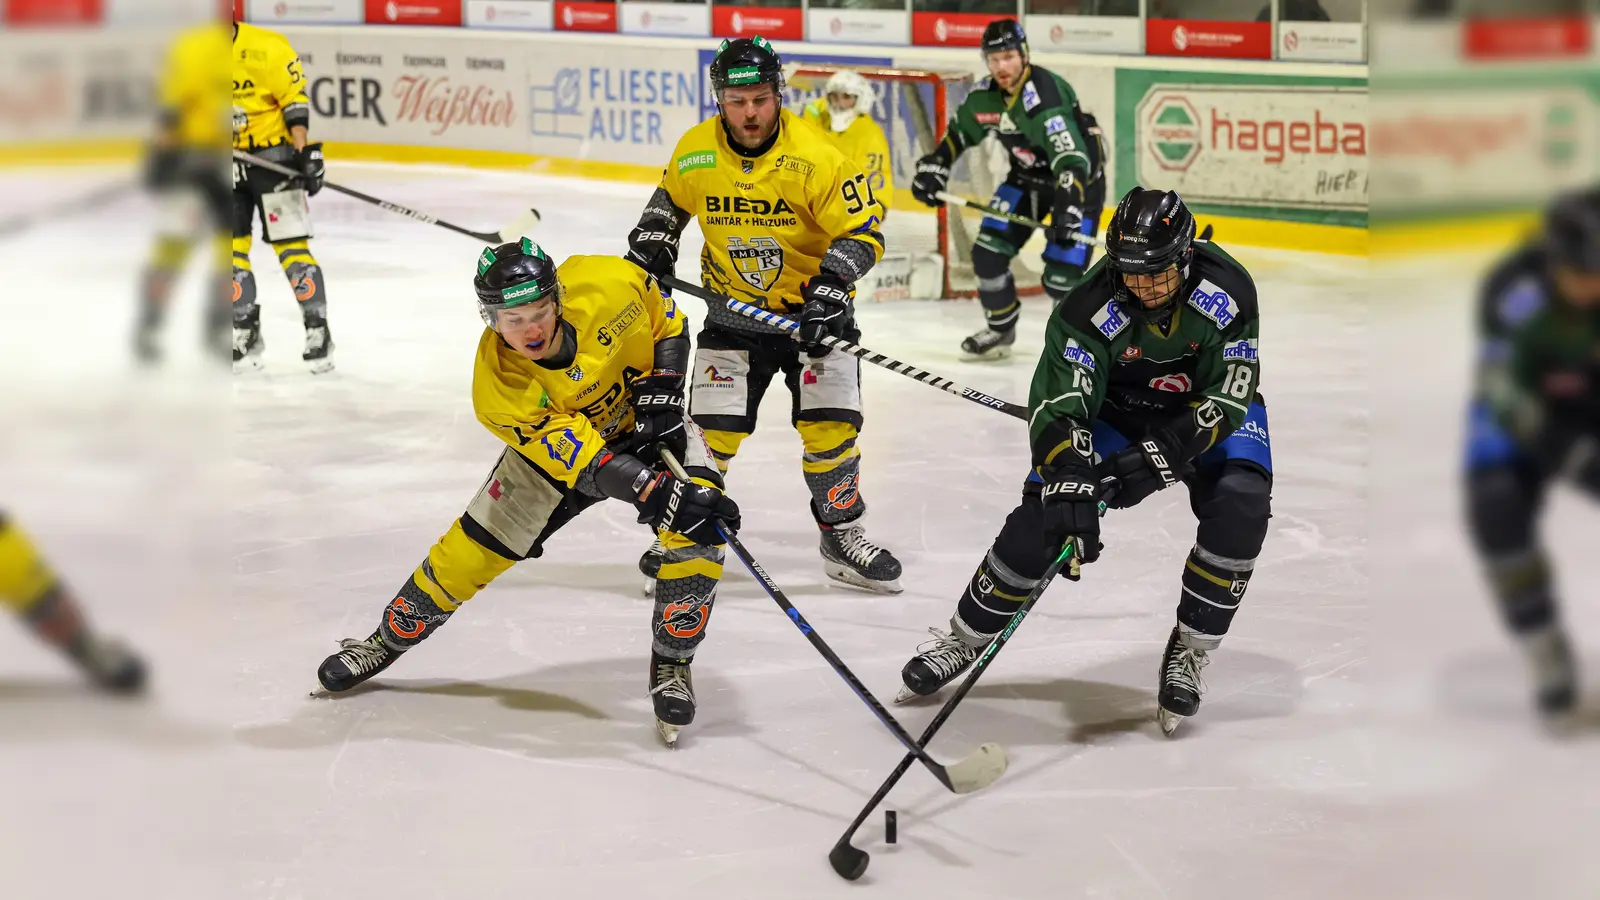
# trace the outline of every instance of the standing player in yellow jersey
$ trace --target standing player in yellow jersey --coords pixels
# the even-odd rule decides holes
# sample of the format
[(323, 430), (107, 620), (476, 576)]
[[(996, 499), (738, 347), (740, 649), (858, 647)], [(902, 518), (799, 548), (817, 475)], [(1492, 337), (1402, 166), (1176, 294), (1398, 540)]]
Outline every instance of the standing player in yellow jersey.
[[(385, 607), (376, 630), (366, 640), (348, 640), (318, 668), (319, 681), (327, 691), (345, 691), (372, 677), (440, 627), (458, 608), (519, 560), (541, 557), (546, 540), (580, 512), (608, 497), (632, 503), (672, 556), (661, 569), (653, 611), (649, 688), (661, 737), (671, 746), (696, 713), (690, 664), (708, 621), (723, 567), (724, 543), (714, 524), (719, 517), (738, 529), (739, 509), (721, 490), (722, 479), (698, 428), (685, 417), (684, 386), (689, 344), (683, 315), (646, 274), (618, 257), (575, 256), (559, 266), (527, 238), (483, 251), (474, 285), (487, 327), (478, 345), (472, 393), (478, 421), (508, 445), (482, 488)], [(659, 469), (657, 445), (670, 446), (692, 479), (686, 483)]]
[(872, 117), (875, 95), (871, 83), (858, 72), (844, 68), (831, 74), (824, 86), (824, 95), (813, 100), (804, 107), (801, 118), (816, 125), (827, 134), (845, 157), (860, 166), (883, 209), (879, 214), (885, 218), (893, 195), (893, 174), (887, 139), (882, 128)]
[(313, 373), (331, 371), (333, 345), (328, 327), (325, 276), (306, 242), (311, 233), (307, 195), (315, 195), (323, 186), (325, 166), (321, 143), (309, 143), (310, 106), (299, 56), (283, 35), (253, 25), (235, 22), (232, 59), (233, 147), (302, 172), (301, 178), (290, 179), (260, 168), (235, 164), (233, 202), (233, 308), (235, 368), (241, 371), (260, 369), (263, 348), (256, 285), (250, 262), (254, 219), (259, 215), (267, 241), (271, 244), (300, 304), (306, 335), (303, 357)]
[(155, 247), (141, 279), (141, 308), (134, 338), (134, 352), (140, 361), (153, 364), (160, 356), (158, 338), (174, 286), (197, 242), (196, 200), (203, 208), (216, 254), (207, 269), (218, 289), (207, 293), (205, 341), (209, 351), (224, 355), (230, 342), (229, 300), (219, 280), (227, 268), (230, 204), (227, 174), (229, 72), (227, 24), (218, 21), (194, 27), (178, 37), (168, 55), (161, 80), (159, 124), (145, 160), (144, 184), (158, 196), (162, 213)]
[[(653, 275), (673, 273), (681, 230), (696, 217), (706, 241), (700, 262), (702, 283), (714, 291), (800, 320), (799, 342), (713, 303), (697, 340), (689, 414), (705, 432), (718, 465), (724, 470), (755, 426), (758, 404), (773, 378), (781, 373), (793, 399), (791, 419), (803, 440), (803, 475), (812, 495), (811, 511), (820, 529), (825, 574), (842, 582), (882, 592), (899, 592), (900, 561), (864, 536), (858, 440), (862, 419), (859, 364), (855, 358), (821, 345), (824, 335), (858, 340), (852, 306), (855, 284), (883, 255), (882, 209), (865, 174), (838, 151), (820, 130), (780, 106), (783, 81), (780, 58), (763, 38), (725, 41), (709, 68), (720, 114), (691, 128), (681, 139), (629, 242), (628, 258)], [(640, 562), (646, 576), (671, 555), (653, 548)]]

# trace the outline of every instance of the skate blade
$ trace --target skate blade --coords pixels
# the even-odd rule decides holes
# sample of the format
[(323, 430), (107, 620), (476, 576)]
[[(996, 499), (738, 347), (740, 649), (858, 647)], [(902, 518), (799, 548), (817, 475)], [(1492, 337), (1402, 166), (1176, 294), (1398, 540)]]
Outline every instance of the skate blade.
[(239, 360), (233, 362), (233, 370), (234, 374), (248, 374), (262, 371), (265, 365), (259, 357), (248, 356), (243, 359)]
[(332, 357), (331, 356), (320, 359), (306, 361), (307, 367), (311, 374), (325, 374), (334, 370), (335, 366)]
[(892, 701), (895, 704), (903, 704), (934, 695), (925, 695), (919, 694), (914, 691), (908, 686), (902, 685), (899, 689)]
[(826, 575), (835, 581), (871, 592), (885, 594), (897, 594), (903, 591), (898, 579), (886, 581), (875, 581), (860, 574), (846, 565), (833, 562), (824, 558), (824, 570)]
[(1005, 360), (1012, 355), (1012, 347), (1007, 345), (979, 353), (961, 350), (961, 362), (992, 362)]
[(1172, 736), (1185, 717), (1168, 711), (1162, 708), (1158, 708), (1157, 713), (1157, 720), (1163, 733), (1168, 737)]
[(661, 739), (669, 749), (676, 749), (676, 745), (681, 726), (673, 725), (657, 719), (656, 724), (657, 733)]

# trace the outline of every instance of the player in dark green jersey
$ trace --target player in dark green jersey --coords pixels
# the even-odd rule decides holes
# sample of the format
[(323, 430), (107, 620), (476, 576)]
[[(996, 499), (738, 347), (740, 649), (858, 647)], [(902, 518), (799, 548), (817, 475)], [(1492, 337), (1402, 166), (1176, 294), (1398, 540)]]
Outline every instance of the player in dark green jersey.
[[(989, 23), (982, 38), (982, 53), (992, 75), (969, 94), (954, 114), (937, 149), (918, 161), (911, 191), (918, 200), (935, 208), (942, 203), (934, 194), (946, 190), (952, 168), (962, 153), (992, 134), (1007, 151), (1011, 171), (990, 202), (994, 207), (1036, 220), (1049, 219), (1048, 243), (1044, 251), (1043, 288), (1057, 301), (1079, 282), (1088, 267), (1092, 247), (1077, 238), (1095, 235), (1105, 198), (1104, 149), (1100, 129), (1093, 116), (1082, 111), (1071, 85), (1060, 76), (1030, 63), (1026, 36), (1018, 22), (1007, 18)], [(971, 253), (987, 327), (962, 341), (961, 350), (971, 358), (994, 359), (1009, 355), (1020, 310), (1009, 264), (1029, 239), (1034, 229), (985, 216)]]
[(1097, 500), (1113, 508), (1129, 508), (1155, 492), (1184, 481), (1198, 522), (1197, 539), (1183, 567), (1176, 617), (1160, 667), (1158, 718), (1167, 734), (1200, 707), (1200, 671), (1227, 632), (1252, 576), (1270, 518), (1272, 463), (1264, 399), (1259, 395), (1258, 312), (1254, 283), (1244, 268), (1214, 244), (1195, 240), (1195, 220), (1177, 193), (1135, 188), (1122, 200), (1108, 228), (1106, 255), (1056, 307), (1047, 325), (1046, 342), (1030, 391), (1032, 465), (1021, 497), (961, 596), (949, 633), (933, 628), (935, 638), (904, 666), (902, 699), (934, 693), (967, 668), (1018, 609), (1069, 537), (1075, 540), (1085, 563), (1099, 556)]
[(1479, 319), (1481, 343), (1476, 391), (1471, 409), (1466, 471), (1467, 506), (1473, 538), (1506, 624), (1527, 655), (1536, 681), (1536, 703), (1543, 714), (1558, 719), (1575, 708), (1578, 697), (1578, 669), (1558, 614), (1551, 567), (1537, 532), (1539, 513), (1551, 485), (1565, 480), (1591, 496), (1600, 496), (1600, 189), (1560, 197), (1548, 211), (1542, 236), (1497, 266), (1485, 285)]

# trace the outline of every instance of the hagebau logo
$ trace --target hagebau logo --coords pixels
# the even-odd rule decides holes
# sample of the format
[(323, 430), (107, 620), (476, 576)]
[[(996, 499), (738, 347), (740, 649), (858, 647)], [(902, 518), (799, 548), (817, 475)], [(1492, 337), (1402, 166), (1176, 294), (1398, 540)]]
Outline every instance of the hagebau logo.
[(1201, 117), (1189, 100), (1181, 96), (1169, 95), (1154, 103), (1145, 120), (1144, 143), (1162, 169), (1185, 172), (1200, 155), (1202, 144)]

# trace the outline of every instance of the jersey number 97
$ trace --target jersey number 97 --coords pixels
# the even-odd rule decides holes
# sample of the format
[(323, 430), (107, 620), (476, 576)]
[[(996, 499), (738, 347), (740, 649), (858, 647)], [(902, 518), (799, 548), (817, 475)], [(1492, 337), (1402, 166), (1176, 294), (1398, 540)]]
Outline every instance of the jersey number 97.
[(868, 205), (876, 203), (875, 197), (871, 185), (864, 174), (857, 174), (844, 181), (841, 187), (841, 193), (847, 204), (846, 210), (847, 214), (854, 215), (860, 212)]

